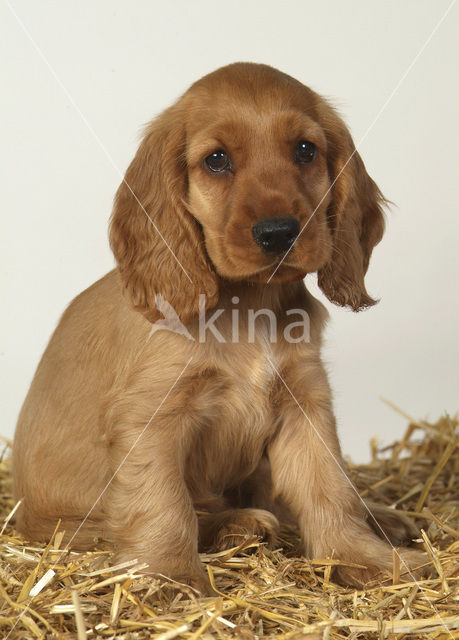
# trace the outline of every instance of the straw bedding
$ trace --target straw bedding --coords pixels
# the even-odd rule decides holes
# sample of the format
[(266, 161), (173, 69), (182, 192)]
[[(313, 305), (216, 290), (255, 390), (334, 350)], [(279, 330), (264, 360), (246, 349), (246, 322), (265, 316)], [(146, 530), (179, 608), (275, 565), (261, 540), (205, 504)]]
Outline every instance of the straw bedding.
[(420, 531), (417, 545), (427, 550), (431, 563), (431, 577), (417, 583), (400, 581), (395, 560), (393, 580), (382, 585), (362, 591), (342, 587), (332, 582), (331, 571), (336, 560), (323, 558), (308, 560), (301, 556), (297, 531), (284, 529), (277, 550), (269, 550), (256, 538), (244, 540), (239, 547), (222, 553), (201, 556), (220, 597), (200, 598), (188, 587), (173, 583), (160, 576), (153, 578), (142, 576), (135, 565), (111, 566), (111, 552), (101, 550), (82, 554), (61, 549), (62, 533), (57, 529), (52, 542), (46, 546), (24, 540), (12, 527), (11, 467), (7, 444), (0, 463), (0, 522), (4, 524), (0, 539), (0, 635), (12, 639), (45, 638), (113, 638), (122, 639), (153, 638), (158, 640), (228, 638), (325, 639), (399, 638), (448, 640), (459, 636), (459, 495), (458, 419), (444, 416), (435, 424), (410, 420), (403, 439), (381, 450), (372, 441), (372, 463), (365, 465), (349, 465), (349, 474), (362, 496), (404, 511), (414, 517)]

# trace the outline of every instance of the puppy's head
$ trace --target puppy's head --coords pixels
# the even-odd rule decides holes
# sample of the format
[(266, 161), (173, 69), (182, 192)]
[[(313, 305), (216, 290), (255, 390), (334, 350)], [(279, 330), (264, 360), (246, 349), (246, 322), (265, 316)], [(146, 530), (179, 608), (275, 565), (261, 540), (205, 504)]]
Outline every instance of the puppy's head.
[(134, 306), (153, 322), (158, 316), (154, 298), (159, 292), (187, 322), (198, 311), (198, 295), (205, 294), (208, 308), (217, 303), (219, 278), (267, 283), (300, 279), (307, 273), (318, 271), (319, 285), (330, 300), (356, 310), (374, 303), (365, 290), (364, 277), (374, 245), (381, 239), (383, 231), (382, 195), (367, 173), (344, 124), (327, 102), (296, 80), (266, 65), (238, 63), (220, 69), (196, 82), (179, 101), (151, 123), (117, 193), (111, 223), (110, 240), (126, 290)]

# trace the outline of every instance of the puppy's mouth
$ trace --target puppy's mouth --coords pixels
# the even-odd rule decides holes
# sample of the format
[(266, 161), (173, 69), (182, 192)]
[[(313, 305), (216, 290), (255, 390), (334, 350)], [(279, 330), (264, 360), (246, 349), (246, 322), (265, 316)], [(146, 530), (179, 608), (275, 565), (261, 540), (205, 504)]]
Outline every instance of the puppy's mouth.
[(298, 281), (303, 280), (306, 276), (308, 274), (304, 273), (299, 273), (299, 274), (292, 278), (291, 281)]

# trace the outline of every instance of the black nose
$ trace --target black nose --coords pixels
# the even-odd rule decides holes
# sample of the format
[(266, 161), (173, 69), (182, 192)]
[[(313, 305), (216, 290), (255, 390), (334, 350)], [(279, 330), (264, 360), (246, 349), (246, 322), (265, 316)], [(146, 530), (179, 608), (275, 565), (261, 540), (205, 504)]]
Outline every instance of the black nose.
[(252, 234), (255, 241), (264, 252), (278, 254), (285, 252), (290, 248), (297, 237), (300, 230), (299, 222), (294, 218), (290, 216), (286, 217), (275, 217), (259, 221), (252, 226)]

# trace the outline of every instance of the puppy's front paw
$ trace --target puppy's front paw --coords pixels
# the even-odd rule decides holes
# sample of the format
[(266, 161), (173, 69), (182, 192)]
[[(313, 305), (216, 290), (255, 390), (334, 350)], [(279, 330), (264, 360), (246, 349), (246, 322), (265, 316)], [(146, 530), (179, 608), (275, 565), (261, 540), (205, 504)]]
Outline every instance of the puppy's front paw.
[(213, 589), (207, 575), (203, 572), (196, 572), (192, 574), (178, 575), (173, 575), (169, 576), (173, 582), (188, 586), (190, 587), (200, 595), (204, 597), (211, 596), (216, 596), (217, 594)]
[[(351, 562), (365, 566), (365, 568), (342, 566), (335, 567), (334, 578), (338, 583), (359, 588), (369, 588), (393, 579), (394, 575), (394, 563), (392, 557), (392, 549), (387, 545), (383, 553), (366, 559), (356, 554), (352, 559), (346, 558)], [(425, 576), (428, 572), (429, 558), (423, 553), (413, 549), (396, 549), (398, 567), (397, 573), (402, 581), (415, 581)]]
[(212, 588), (208, 577), (197, 555), (195, 561), (191, 560), (187, 562), (182, 558), (173, 557), (172, 554), (168, 559), (157, 557), (152, 557), (148, 554), (136, 553), (126, 553), (122, 554), (118, 553), (115, 558), (117, 564), (133, 559), (133, 556), (137, 556), (137, 562), (146, 566), (140, 570), (142, 574), (160, 579), (160, 581), (170, 581), (169, 587), (174, 587), (174, 584), (191, 587), (195, 591), (204, 596), (215, 596), (216, 594)]

